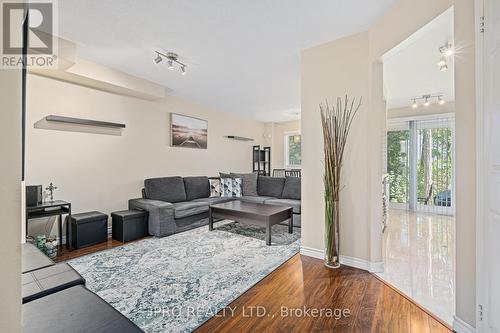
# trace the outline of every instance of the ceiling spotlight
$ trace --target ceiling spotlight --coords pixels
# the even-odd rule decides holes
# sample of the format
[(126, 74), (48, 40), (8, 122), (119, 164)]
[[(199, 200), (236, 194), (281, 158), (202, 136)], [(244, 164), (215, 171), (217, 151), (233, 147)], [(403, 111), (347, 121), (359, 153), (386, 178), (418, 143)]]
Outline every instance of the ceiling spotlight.
[(439, 48), (439, 50), (442, 55), (447, 58), (453, 55), (454, 54), (454, 50), (453, 47), (450, 42), (447, 42), (447, 43)]
[(448, 68), (447, 64), (444, 64), (440, 66), (440, 71), (447, 71), (448, 69)]
[(445, 102), (442, 98), (442, 96), (438, 96), (438, 104), (441, 105), (445, 104)]
[(174, 60), (168, 60), (168, 69), (170, 70), (174, 70), (173, 61)]
[(162, 56), (161, 58), (160, 54), (157, 54), (157, 56), (154, 60), (154, 63), (158, 64), (159, 63), (162, 61)]
[(446, 59), (443, 55), (440, 59), (439, 63), (438, 61), (438, 66), (441, 66), (439, 67), (446, 65)]
[(417, 99), (413, 99), (413, 103), (412, 103), (411, 107), (414, 109), (418, 108), (418, 104), (416, 100)]
[(454, 51), (451, 47), (449, 48), (443, 53), (445, 57), (449, 57), (453, 55), (454, 53)]
[(183, 65), (181, 67), (181, 75), (186, 75), (187, 71), (186, 73), (186, 67), (187, 66)]
[(425, 99), (425, 101), (423, 105), (426, 107), (428, 107), (430, 104), (429, 97), (426, 96)]

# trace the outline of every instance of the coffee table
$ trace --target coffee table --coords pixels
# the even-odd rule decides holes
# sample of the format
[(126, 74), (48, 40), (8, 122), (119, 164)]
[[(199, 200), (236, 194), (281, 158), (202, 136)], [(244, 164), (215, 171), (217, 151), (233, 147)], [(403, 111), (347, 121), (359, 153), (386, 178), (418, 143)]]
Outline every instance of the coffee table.
[(266, 228), (266, 244), (271, 246), (271, 226), (289, 219), (288, 226), (288, 232), (293, 234), (293, 207), (281, 206), (247, 202), (239, 201), (238, 200), (217, 204), (211, 205), (209, 211), (209, 231), (213, 230), (213, 223), (214, 218), (227, 219), (239, 222), (263, 226)]

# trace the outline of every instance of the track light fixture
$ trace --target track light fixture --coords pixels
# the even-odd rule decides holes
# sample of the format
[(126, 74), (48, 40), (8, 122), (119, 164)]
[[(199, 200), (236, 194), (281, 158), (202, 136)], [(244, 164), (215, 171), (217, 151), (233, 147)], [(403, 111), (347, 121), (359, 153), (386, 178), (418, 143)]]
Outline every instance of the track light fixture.
[(187, 73), (186, 68), (187, 70), (187, 65), (183, 63), (178, 60), (178, 55), (176, 54), (177, 53), (169, 52), (165, 54), (158, 51), (155, 51), (156, 55), (154, 61), (157, 65), (159, 63), (165, 58), (167, 59), (168, 67), (169, 70), (175, 70), (175, 64), (179, 65), (180, 69), (181, 75), (185, 75)]
[(434, 99), (437, 104), (442, 105), (446, 103), (444, 99), (442, 94), (433, 95), (429, 94), (411, 98), (411, 107), (414, 109), (418, 108), (419, 105), (418, 100), (423, 101), (422, 106), (427, 107), (431, 105), (431, 101)]

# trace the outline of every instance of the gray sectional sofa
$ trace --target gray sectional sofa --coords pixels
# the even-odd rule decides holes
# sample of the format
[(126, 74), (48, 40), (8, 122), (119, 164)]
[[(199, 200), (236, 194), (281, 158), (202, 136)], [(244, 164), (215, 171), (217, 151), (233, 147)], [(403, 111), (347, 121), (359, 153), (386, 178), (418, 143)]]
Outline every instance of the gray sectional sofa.
[[(149, 234), (158, 237), (166, 236), (188, 230), (208, 224), (209, 205), (234, 200), (238, 200), (293, 207), (294, 214), (301, 214), (300, 189), (300, 178), (294, 177), (268, 177), (255, 175), (256, 189), (249, 178), (244, 179), (251, 174), (240, 174), (243, 180), (242, 197), (210, 197), (210, 186), (208, 177), (167, 177), (147, 179), (144, 181), (143, 198), (129, 199), (129, 210), (144, 210), (149, 212)], [(300, 226), (300, 218), (294, 218), (294, 226)], [(232, 173), (233, 177), (240, 176)]]

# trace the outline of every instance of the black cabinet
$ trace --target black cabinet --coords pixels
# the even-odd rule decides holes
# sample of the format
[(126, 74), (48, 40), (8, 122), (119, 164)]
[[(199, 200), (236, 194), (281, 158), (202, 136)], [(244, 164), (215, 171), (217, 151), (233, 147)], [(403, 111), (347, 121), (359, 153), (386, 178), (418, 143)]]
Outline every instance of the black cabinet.
[(260, 175), (269, 176), (271, 171), (271, 147), (265, 147), (261, 148), (260, 144), (253, 147), (253, 172), (258, 172)]

